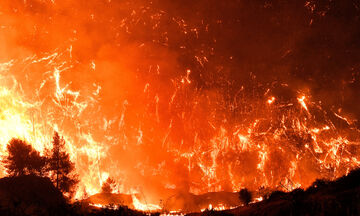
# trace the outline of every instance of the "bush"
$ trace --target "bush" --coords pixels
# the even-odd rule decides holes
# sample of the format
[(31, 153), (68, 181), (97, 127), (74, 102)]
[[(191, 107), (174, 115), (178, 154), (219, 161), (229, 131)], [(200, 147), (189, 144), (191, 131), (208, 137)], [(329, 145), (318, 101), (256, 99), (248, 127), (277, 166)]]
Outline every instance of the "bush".
[(252, 200), (252, 195), (250, 191), (247, 190), (249, 189), (243, 188), (245, 189), (241, 189), (239, 192), (239, 197), (240, 201), (244, 203), (246, 205), (248, 205)]

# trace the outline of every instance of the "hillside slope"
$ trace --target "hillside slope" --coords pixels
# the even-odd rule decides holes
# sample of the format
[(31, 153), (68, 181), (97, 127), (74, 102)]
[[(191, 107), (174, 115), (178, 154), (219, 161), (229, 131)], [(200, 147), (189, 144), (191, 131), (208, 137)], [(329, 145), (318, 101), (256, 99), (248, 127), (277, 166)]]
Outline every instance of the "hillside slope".
[(223, 211), (206, 211), (202, 213), (195, 213), (190, 215), (240, 215), (244, 216), (257, 215), (267, 216), (284, 215), (360, 215), (360, 169), (348, 173), (349, 175), (340, 178), (335, 181), (318, 180), (313, 183), (313, 185), (306, 190), (298, 189), (288, 193), (277, 191), (273, 192), (268, 198), (261, 202), (251, 204), (248, 206), (239, 207), (235, 209)]

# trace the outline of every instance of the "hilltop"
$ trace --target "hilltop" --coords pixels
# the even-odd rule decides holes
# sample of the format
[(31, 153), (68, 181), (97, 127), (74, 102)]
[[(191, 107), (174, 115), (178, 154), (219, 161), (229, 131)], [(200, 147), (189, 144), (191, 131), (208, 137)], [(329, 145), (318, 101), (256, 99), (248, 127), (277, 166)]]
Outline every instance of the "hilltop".
[(357, 169), (342, 177), (334, 181), (318, 180), (313, 183), (312, 186), (305, 190), (299, 188), (287, 193), (279, 191), (275, 191), (268, 196), (263, 201), (251, 204), (247, 206), (242, 206), (231, 210), (219, 211), (214, 211), (210, 210), (202, 213), (198, 213), (188, 214), (193, 216), (200, 215), (239, 215), (243, 216), (258, 215), (266, 216), (285, 215), (360, 215), (360, 169)]

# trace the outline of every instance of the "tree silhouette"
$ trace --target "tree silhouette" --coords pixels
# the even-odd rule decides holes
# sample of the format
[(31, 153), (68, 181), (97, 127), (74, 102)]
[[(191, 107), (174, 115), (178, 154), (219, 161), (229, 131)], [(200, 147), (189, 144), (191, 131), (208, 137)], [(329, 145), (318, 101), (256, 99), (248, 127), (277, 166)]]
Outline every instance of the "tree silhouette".
[(77, 175), (73, 173), (74, 169), (74, 165), (70, 160), (69, 154), (65, 152), (64, 147), (65, 149), (65, 143), (64, 139), (59, 136), (58, 132), (55, 132), (53, 139), (52, 144), (53, 145), (51, 150), (48, 154), (48, 169), (50, 172), (50, 177), (53, 182), (58, 189), (64, 193), (69, 193), (70, 197), (74, 192), (75, 187), (78, 182)]
[(7, 146), (8, 156), (2, 161), (10, 176), (19, 176), (32, 174), (37, 175), (43, 176), (45, 172), (46, 158), (41, 156), (34, 148), (25, 141), (20, 139), (14, 138), (9, 141)]
[(112, 178), (108, 177), (106, 181), (102, 184), (102, 193), (111, 193), (114, 188), (116, 184), (116, 183)]
[(245, 189), (241, 189), (239, 192), (239, 199), (246, 205), (248, 205), (252, 200), (252, 195), (250, 191), (247, 190), (249, 189), (243, 188)]

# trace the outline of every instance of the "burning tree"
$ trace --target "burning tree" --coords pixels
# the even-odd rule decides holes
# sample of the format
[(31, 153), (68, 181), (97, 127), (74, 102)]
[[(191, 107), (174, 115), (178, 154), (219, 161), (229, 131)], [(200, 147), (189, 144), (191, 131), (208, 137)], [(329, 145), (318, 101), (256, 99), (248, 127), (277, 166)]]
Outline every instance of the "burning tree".
[(102, 184), (102, 193), (111, 193), (116, 185), (116, 183), (112, 178), (108, 177), (106, 181)]
[(54, 133), (52, 144), (53, 145), (51, 150), (48, 154), (48, 169), (50, 172), (50, 177), (53, 182), (58, 189), (63, 192), (68, 193), (71, 195), (74, 193), (74, 188), (78, 182), (77, 175), (73, 173), (74, 169), (74, 165), (70, 160), (69, 154), (64, 150), (65, 144), (64, 139), (59, 136), (58, 132)]
[(2, 161), (10, 176), (19, 176), (32, 174), (37, 175), (43, 176), (45, 172), (46, 158), (41, 156), (36, 150), (32, 148), (32, 146), (25, 141), (20, 139), (14, 138), (10, 140), (7, 146), (8, 156)]

